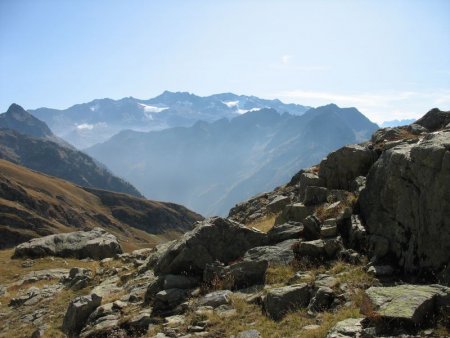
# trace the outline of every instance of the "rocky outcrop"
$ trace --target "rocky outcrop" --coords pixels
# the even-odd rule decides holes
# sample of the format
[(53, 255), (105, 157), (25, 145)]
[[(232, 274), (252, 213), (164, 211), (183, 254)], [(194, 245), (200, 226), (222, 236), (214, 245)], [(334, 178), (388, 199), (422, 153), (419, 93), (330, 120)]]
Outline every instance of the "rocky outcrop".
[(90, 231), (84, 231), (62, 234), (52, 235), (40, 238), (33, 239), (17, 246), (14, 253), (14, 258), (33, 257), (31, 258), (50, 256), (85, 258), (101, 259), (114, 256), (123, 252), (115, 236), (100, 228), (96, 228)]
[(423, 127), (432, 132), (447, 127), (450, 122), (450, 111), (442, 111), (437, 108), (431, 110), (421, 118), (414, 123), (415, 125), (419, 125)]
[(376, 161), (378, 156), (376, 152), (367, 145), (349, 145), (329, 154), (320, 164), (319, 171), (319, 176), (324, 182), (326, 187), (333, 189), (340, 189), (351, 190), (351, 183), (359, 176), (366, 176), (373, 163)]
[(367, 177), (366, 187), (360, 194), (360, 209), (369, 235), (372, 252), (385, 256), (391, 255), (406, 272), (424, 272), (428, 270), (436, 274), (446, 266), (450, 260), (450, 186), (450, 130), (445, 130), (440, 132), (426, 135), (423, 140), (413, 144), (403, 143), (385, 151), (371, 169)]
[(70, 337), (76, 337), (83, 327), (90, 314), (100, 305), (102, 298), (94, 294), (90, 294), (92, 295), (78, 297), (71, 301), (67, 310), (63, 321), (62, 330), (64, 332)]
[(419, 327), (427, 321), (431, 320), (433, 315), (435, 315), (441, 307), (446, 307), (450, 306), (450, 289), (444, 286), (438, 285), (400, 285), (392, 287), (371, 287), (365, 291), (365, 300), (361, 308), (362, 313), (377, 321), (377, 326), (387, 325), (408, 326)]
[(211, 263), (217, 260), (226, 264), (241, 257), (248, 249), (266, 244), (266, 236), (262, 233), (247, 228), (235, 222), (226, 219), (218, 218), (211, 218), (197, 225), (195, 229), (187, 233), (170, 247), (167, 250), (159, 259), (155, 267), (156, 274), (184, 274), (182, 273), (202, 275), (204, 269), (207, 263)]

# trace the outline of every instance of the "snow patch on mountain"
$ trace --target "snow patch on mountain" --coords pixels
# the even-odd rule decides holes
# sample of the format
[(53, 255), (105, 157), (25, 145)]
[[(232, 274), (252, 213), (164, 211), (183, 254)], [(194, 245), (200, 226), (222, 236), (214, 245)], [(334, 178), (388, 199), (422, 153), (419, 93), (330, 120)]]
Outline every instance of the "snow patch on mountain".
[(148, 105), (140, 103), (139, 104), (144, 110), (144, 112), (149, 113), (159, 113), (168, 109), (170, 108), (166, 107), (160, 107)]

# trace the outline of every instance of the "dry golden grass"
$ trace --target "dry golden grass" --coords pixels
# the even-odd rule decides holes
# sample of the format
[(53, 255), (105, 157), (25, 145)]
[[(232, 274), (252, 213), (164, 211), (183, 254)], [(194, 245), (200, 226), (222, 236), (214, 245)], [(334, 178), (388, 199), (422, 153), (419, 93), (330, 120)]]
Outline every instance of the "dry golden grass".
[(342, 212), (345, 208), (354, 206), (357, 200), (357, 198), (353, 193), (347, 192), (346, 200), (342, 201), (337, 207), (333, 208), (328, 208), (329, 204), (327, 203), (323, 204), (316, 208), (314, 213), (317, 218), (322, 222), (326, 220), (326, 219), (335, 218)]
[[(363, 300), (363, 289), (375, 283), (374, 279), (364, 271), (363, 265), (357, 266), (340, 261), (317, 265), (305, 262), (297, 262), (290, 266), (272, 266), (267, 269), (266, 284), (275, 287), (283, 285), (298, 271), (307, 272), (309, 276), (297, 282), (311, 283), (316, 279), (317, 275), (325, 273), (335, 277), (338, 281), (336, 289), (345, 283), (351, 292), (351, 305), (347, 307), (341, 307), (334, 311), (328, 311), (316, 318), (309, 316), (304, 308), (289, 314), (278, 323), (268, 318), (263, 314), (260, 306), (246, 303), (242, 298), (233, 297), (233, 306), (237, 312), (233, 317), (223, 318), (215, 314), (209, 315), (205, 318), (200, 318), (192, 312), (187, 316), (187, 325), (194, 325), (196, 321), (208, 319), (209, 323), (208, 331), (212, 336), (221, 337), (228, 337), (244, 330), (255, 329), (261, 332), (263, 337), (286, 338), (292, 337), (313, 338), (323, 338), (336, 323), (347, 318), (361, 318), (360, 310)], [(318, 330), (302, 330), (305, 326), (313, 324), (319, 325)], [(155, 328), (154, 335), (162, 328)]]
[[(0, 160), (0, 180), (7, 182), (13, 186), (24, 190), (24, 202), (9, 201), (7, 196), (0, 197), (0, 204), (10, 208), (14, 210), (8, 213), (8, 218), (15, 219), (14, 211), (25, 213), (35, 221), (40, 220), (40, 230), (45, 230), (49, 233), (61, 233), (74, 231), (82, 229), (73, 226), (64, 216), (68, 214), (77, 215), (79, 223), (83, 224), (83, 230), (99, 226), (103, 226), (110, 232), (117, 236), (125, 252), (137, 249), (151, 247), (165, 241), (180, 237), (181, 233), (176, 231), (169, 231), (164, 234), (151, 234), (135, 227), (147, 224), (150, 228), (148, 213), (171, 213), (174, 218), (179, 216), (177, 209), (173, 209), (171, 204), (141, 199), (123, 194), (98, 190), (88, 190), (66, 181), (31, 170), (4, 160)], [(11, 229), (29, 237), (35, 237), (42, 235), (31, 226), (27, 229)], [(121, 209), (121, 218), (113, 216), (113, 209)], [(102, 198), (114, 200), (117, 205), (102, 202)], [(41, 205), (40, 209), (31, 206), (27, 200), (33, 201), (37, 205)], [(0, 227), (7, 228), (7, 224), (0, 224)], [(41, 213), (41, 208), (45, 208), (46, 212)]]
[(297, 270), (292, 265), (282, 266), (284, 265), (281, 265), (277, 266), (269, 266), (266, 272), (266, 284), (274, 285), (283, 284), (287, 282), (294, 275)]
[[(343, 319), (360, 317), (359, 311), (357, 307), (342, 308), (333, 312), (326, 312), (319, 318), (315, 318), (308, 315), (304, 309), (287, 314), (281, 321), (277, 322), (270, 319), (262, 313), (261, 308), (256, 305), (246, 303), (242, 298), (233, 297), (233, 306), (236, 310), (236, 314), (230, 318), (222, 318), (215, 314), (209, 315), (208, 318), (210, 322), (208, 330), (211, 335), (217, 337), (228, 337), (236, 334), (241, 331), (252, 329), (257, 329), (263, 337), (274, 338), (287, 338), (291, 337), (314, 338), (321, 338), (325, 337), (330, 328)], [(321, 325), (317, 330), (303, 330), (304, 327), (313, 324)]]
[(273, 228), (277, 215), (278, 214), (269, 214), (267, 215), (248, 224), (247, 223), (247, 227), (252, 228), (258, 229), (260, 231), (266, 233), (271, 229)]

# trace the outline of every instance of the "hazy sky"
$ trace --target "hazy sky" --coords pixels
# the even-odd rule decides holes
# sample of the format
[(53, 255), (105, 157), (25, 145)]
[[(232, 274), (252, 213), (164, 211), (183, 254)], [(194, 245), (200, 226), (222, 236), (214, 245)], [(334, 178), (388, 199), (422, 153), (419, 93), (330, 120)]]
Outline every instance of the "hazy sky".
[(399, 118), (418, 117), (434, 106), (450, 110), (450, 1), (401, 1), (383, 0), (374, 1), (204, 0), (155, 1), (73, 0), (0, 0), (0, 111), (5, 111), (13, 101), (29, 109), (43, 106), (61, 108), (103, 97), (118, 99), (127, 96), (150, 98), (166, 90), (191, 92), (202, 95), (224, 92), (252, 95), (315, 106), (333, 102), (341, 106), (355, 106), (375, 122)]

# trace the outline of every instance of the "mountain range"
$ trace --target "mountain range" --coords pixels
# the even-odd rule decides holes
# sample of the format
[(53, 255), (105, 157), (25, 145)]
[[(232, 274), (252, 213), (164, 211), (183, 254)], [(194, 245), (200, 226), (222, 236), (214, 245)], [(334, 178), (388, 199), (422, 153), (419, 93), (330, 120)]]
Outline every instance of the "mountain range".
[(344, 145), (367, 140), (378, 126), (370, 121), (355, 108), (340, 108), (333, 104), (309, 110), (300, 116), (265, 108), (248, 112), (230, 119), (224, 118), (214, 122), (199, 121), (192, 126), (171, 128), (160, 131), (142, 132), (126, 130), (121, 132), (105, 142), (86, 149), (87, 153), (106, 164), (112, 170), (132, 183), (147, 196), (155, 199), (174, 201), (205, 215), (225, 215), (234, 204), (262, 191), (270, 190), (286, 181), (301, 168), (309, 166), (321, 160), (327, 153)]
[(172, 92), (166, 91), (153, 99), (143, 100), (129, 97), (118, 100), (106, 99), (97, 99), (87, 103), (78, 104), (63, 110), (47, 108), (41, 108), (29, 111), (35, 116), (46, 123), (56, 134), (75, 146), (80, 150), (106, 140), (123, 129), (131, 129), (141, 131), (159, 130), (181, 126), (191, 126), (199, 120), (211, 122), (224, 118), (230, 119), (250, 111), (256, 111), (263, 108), (273, 108), (280, 112), (287, 112), (294, 115), (300, 115), (307, 111), (310, 107), (294, 104), (285, 104), (278, 100), (267, 100), (252, 96), (238, 95), (230, 93), (225, 93), (202, 97), (185, 92)]
[(129, 183), (111, 173), (106, 167), (53, 134), (49, 127), (43, 122), (33, 116), (17, 104), (12, 104), (6, 113), (0, 115), (0, 158), (46, 174), (61, 178), (82, 186), (125, 193), (136, 196), (142, 197), (141, 193)]

